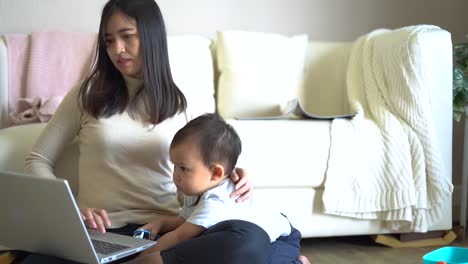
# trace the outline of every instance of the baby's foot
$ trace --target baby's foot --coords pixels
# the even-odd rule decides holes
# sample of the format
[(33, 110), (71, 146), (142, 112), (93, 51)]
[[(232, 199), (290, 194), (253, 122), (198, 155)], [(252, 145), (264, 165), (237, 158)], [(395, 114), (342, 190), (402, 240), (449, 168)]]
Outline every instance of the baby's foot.
[(304, 264), (311, 264), (307, 257), (303, 255), (302, 255), (298, 257), (298, 260), (302, 262)]

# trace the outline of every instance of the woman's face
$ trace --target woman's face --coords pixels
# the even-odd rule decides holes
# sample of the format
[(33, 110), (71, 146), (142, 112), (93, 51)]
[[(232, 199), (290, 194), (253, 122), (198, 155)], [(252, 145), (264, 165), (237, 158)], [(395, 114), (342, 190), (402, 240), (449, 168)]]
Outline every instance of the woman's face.
[(124, 75), (141, 79), (142, 77), (141, 60), (140, 41), (138, 29), (135, 20), (121, 12), (117, 10), (109, 19), (105, 28), (105, 40), (107, 53), (115, 67)]

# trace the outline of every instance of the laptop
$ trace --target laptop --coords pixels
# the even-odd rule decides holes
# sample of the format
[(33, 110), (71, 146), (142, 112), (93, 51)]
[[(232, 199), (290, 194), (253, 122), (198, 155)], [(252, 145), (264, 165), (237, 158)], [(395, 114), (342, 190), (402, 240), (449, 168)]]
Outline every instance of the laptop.
[(157, 242), (149, 240), (136, 238), (107, 232), (102, 234), (94, 230), (88, 230), (82, 221), (80, 213), (67, 181), (63, 179), (48, 179), (35, 177), (24, 174), (2, 171), (0, 175), (0, 245), (10, 249), (21, 250), (43, 254), (83, 263), (107, 263), (137, 253), (152, 246)]

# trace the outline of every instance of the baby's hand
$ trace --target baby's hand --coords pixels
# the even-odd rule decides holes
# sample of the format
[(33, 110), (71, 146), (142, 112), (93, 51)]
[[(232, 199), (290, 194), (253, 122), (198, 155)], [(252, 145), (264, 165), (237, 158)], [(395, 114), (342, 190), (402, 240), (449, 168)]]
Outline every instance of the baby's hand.
[(154, 240), (156, 239), (159, 232), (159, 226), (157, 221), (153, 221), (153, 222), (147, 224), (143, 226), (138, 228), (135, 232), (140, 231), (144, 232), (145, 230), (147, 234), (143, 234), (144, 238), (147, 239)]
[(135, 238), (146, 239), (151, 239), (151, 233), (153, 233), (149, 230), (143, 229), (138, 228), (140, 229), (135, 230), (133, 234), (134, 239)]

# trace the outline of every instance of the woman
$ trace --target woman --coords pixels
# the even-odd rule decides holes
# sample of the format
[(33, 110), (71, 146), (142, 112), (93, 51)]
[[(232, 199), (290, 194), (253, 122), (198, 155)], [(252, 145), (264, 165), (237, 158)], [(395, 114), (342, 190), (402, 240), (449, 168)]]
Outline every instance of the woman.
[[(158, 215), (175, 215), (179, 209), (176, 191), (171, 179), (172, 169), (168, 155), (169, 143), (174, 133), (187, 122), (186, 103), (185, 97), (173, 82), (169, 65), (165, 32), (162, 16), (153, 1), (109, 1), (103, 10), (94, 67), (88, 77), (68, 93), (38, 140), (26, 162), (26, 169), (36, 175), (47, 177), (55, 177), (53, 170), (54, 164), (63, 147), (78, 135), (80, 152), (79, 169), (79, 205), (88, 226), (104, 232), (106, 228), (119, 228), (128, 223), (141, 224)], [(249, 197), (252, 191), (247, 178), (240, 181), (243, 187), (237, 191)], [(121, 10), (125, 10), (130, 15), (125, 15)]]
[[(85, 223), (89, 228), (126, 234), (130, 234), (138, 227), (157, 217), (177, 214), (180, 207), (175, 186), (172, 181), (172, 166), (169, 160), (169, 143), (176, 131), (189, 121), (186, 98), (173, 81), (169, 64), (166, 33), (162, 14), (154, 0), (109, 0), (103, 9), (99, 31), (95, 62), (88, 77), (68, 93), (38, 140), (26, 162), (26, 168), (30, 173), (45, 177), (54, 177), (53, 166), (63, 147), (74, 138), (78, 138), (80, 153), (78, 202)], [(227, 249), (241, 255), (244, 259), (228, 261), (223, 259), (222, 263), (259, 263), (268, 257), (269, 241), (263, 230), (248, 222), (228, 221), (207, 230), (202, 241), (189, 241), (175, 251), (178, 259), (189, 259), (191, 263), (220, 263), (220, 260), (212, 259), (207, 262), (198, 254), (200, 249)], [(237, 183), (233, 197), (241, 194), (240, 201), (250, 198), (252, 189), (249, 181), (241, 169), (231, 176)], [(222, 236), (222, 240), (214, 238)]]

